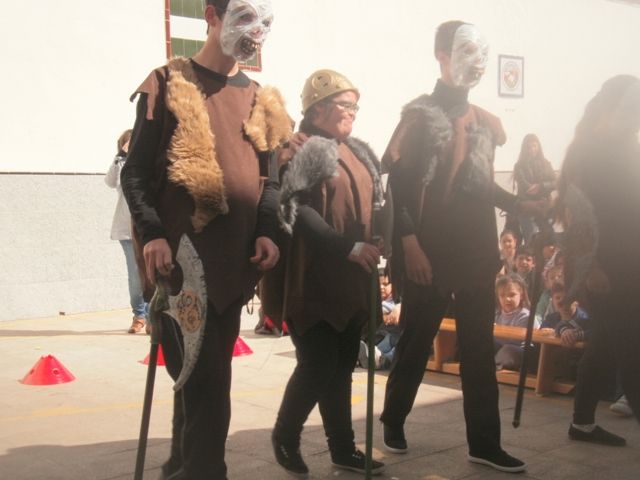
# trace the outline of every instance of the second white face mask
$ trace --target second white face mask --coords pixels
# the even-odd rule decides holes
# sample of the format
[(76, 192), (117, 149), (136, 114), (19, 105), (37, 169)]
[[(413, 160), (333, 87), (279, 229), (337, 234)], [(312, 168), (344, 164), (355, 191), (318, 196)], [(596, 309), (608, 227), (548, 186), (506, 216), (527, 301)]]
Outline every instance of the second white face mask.
[(263, 44), (270, 30), (273, 19), (273, 13), (270, 0), (231, 0), (224, 15), (220, 39), (223, 52), (239, 61), (246, 61), (252, 58)]
[(453, 82), (457, 87), (466, 88), (471, 88), (478, 84), (485, 71), (488, 60), (488, 45), (484, 37), (478, 29), (473, 25), (466, 24), (459, 27), (456, 31), (452, 48), (450, 68)]

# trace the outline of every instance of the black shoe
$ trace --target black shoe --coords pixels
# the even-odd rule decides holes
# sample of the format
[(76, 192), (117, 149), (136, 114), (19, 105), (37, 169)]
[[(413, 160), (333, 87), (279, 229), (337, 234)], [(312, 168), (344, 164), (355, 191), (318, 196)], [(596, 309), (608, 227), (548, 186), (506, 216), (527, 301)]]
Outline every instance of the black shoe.
[(407, 443), (405, 438), (403, 426), (390, 426), (383, 423), (383, 443), (386, 450), (392, 453), (401, 454), (407, 453), (408, 449)]
[[(348, 455), (332, 454), (332, 464), (336, 467), (362, 473), (366, 473), (366, 457), (364, 453), (359, 450), (356, 450)], [(384, 471), (384, 463), (372, 459), (371, 473), (374, 475), (378, 475)]]
[(468, 454), (468, 460), (471, 462), (486, 465), (503, 472), (516, 473), (522, 472), (526, 470), (526, 464), (520, 460), (510, 455), (503, 450), (498, 450), (500, 451), (490, 454)]
[(569, 439), (576, 440), (611, 446), (626, 446), (626, 441), (624, 438), (609, 432), (596, 425), (593, 431), (589, 432), (584, 432), (571, 425), (568, 432)]
[(276, 460), (289, 474), (298, 478), (307, 478), (309, 471), (307, 466), (302, 458), (299, 447), (295, 447), (291, 448), (279, 442), (272, 433), (272, 443)]

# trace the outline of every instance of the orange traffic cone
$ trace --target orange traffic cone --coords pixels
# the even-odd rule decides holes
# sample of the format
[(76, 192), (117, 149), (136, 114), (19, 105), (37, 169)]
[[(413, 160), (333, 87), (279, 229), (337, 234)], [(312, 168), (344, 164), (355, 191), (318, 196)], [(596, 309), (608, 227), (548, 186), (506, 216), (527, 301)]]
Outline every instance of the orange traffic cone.
[(254, 352), (252, 350), (241, 337), (237, 337), (237, 339), (235, 343), (233, 352), (233, 356), (241, 356), (250, 355)]
[[(162, 346), (158, 344), (158, 355), (156, 365), (159, 366), (166, 366), (165, 361), (163, 353)], [(150, 354), (147, 354), (147, 355), (144, 360), (139, 361), (139, 363), (146, 365), (148, 365), (150, 360)]]
[(75, 380), (75, 376), (68, 370), (64, 366), (61, 362), (51, 355), (42, 356), (20, 382), (27, 385), (51, 385), (65, 383)]

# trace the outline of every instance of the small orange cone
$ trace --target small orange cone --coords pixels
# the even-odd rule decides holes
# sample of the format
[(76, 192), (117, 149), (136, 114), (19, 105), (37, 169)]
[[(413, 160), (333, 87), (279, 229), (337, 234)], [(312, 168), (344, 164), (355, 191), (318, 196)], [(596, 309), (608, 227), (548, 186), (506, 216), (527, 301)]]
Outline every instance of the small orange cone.
[[(159, 366), (164, 366), (166, 365), (163, 352), (162, 347), (160, 344), (158, 347), (158, 355), (156, 365)], [(148, 365), (150, 360), (150, 354), (147, 354), (147, 355), (144, 360), (139, 361), (139, 363), (146, 365)]]
[(72, 382), (76, 377), (68, 370), (64, 366), (61, 362), (51, 355), (42, 356), (20, 382), (27, 385), (51, 385)]
[(233, 352), (233, 356), (241, 356), (250, 355), (254, 352), (252, 350), (241, 337), (237, 337), (237, 339), (235, 343)]

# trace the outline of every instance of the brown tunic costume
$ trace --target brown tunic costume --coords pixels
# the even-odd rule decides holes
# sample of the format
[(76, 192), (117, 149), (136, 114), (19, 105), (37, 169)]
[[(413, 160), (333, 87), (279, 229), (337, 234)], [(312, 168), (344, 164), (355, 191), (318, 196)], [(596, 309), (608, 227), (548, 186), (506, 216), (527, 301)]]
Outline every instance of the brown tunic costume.
[[(153, 71), (136, 92), (140, 97), (128, 160), (123, 169), (122, 184), (142, 244), (161, 238), (167, 239), (175, 259), (181, 237), (187, 234), (203, 264), (207, 295), (206, 321), (196, 328), (180, 315), (160, 314), (153, 326), (159, 330), (168, 373), (177, 382), (183, 382), (175, 394), (171, 456), (162, 468), (162, 479), (226, 478), (225, 445), (231, 414), (230, 392), (232, 351), (239, 332), (242, 303), (253, 291), (258, 273), (250, 262), (257, 236), (275, 239), (277, 228), (277, 181), (275, 157), (269, 154), (291, 133), (291, 123), (277, 91), (266, 88), (261, 89), (241, 72), (227, 78), (188, 59), (172, 59), (168, 65)], [(177, 291), (183, 285), (179, 269), (174, 268), (171, 275), (172, 288)], [(188, 376), (182, 376), (186, 364), (191, 369)], [(268, 165), (271, 160), (274, 164), (270, 178)]]
[[(302, 231), (294, 229), (285, 269), (284, 288), (284, 319), (293, 322), (300, 335), (320, 321), (326, 321), (339, 331), (343, 331), (349, 321), (359, 311), (367, 312), (369, 308), (369, 276), (358, 264), (348, 261), (346, 257), (355, 243), (359, 241), (370, 242), (372, 202), (375, 195), (379, 193), (376, 160), (366, 145), (352, 137), (345, 143), (337, 143), (319, 136), (309, 137), (303, 133), (298, 133), (296, 141), (304, 143), (303, 148), (290, 146), (281, 151), (279, 157), (284, 171), (292, 172), (289, 161), (303, 164), (308, 155), (307, 143), (323, 142), (334, 147), (322, 150), (326, 156), (323, 161), (335, 161), (335, 168), (331, 168), (328, 178), (319, 179), (310, 186), (302, 203), (314, 209), (344, 242), (339, 252), (328, 252), (325, 245), (308, 240)], [(283, 202), (287, 203), (287, 173), (283, 178)], [(303, 195), (303, 191), (293, 191), (292, 196)]]
[[(147, 119), (162, 123), (162, 136), (158, 144), (166, 147), (157, 151), (155, 179), (157, 191), (155, 209), (159, 218), (154, 225), (146, 225), (143, 217), (132, 210), (143, 243), (158, 237), (166, 237), (175, 256), (181, 234), (188, 233), (204, 265), (208, 298), (219, 313), (241, 296), (248, 298), (252, 293), (259, 274), (249, 260), (253, 253), (258, 206), (265, 178), (268, 174), (268, 155), (260, 154), (254, 145), (260, 142), (245, 134), (246, 125), (255, 108), (258, 85), (250, 80), (243, 86), (227, 84), (225, 78), (183, 59), (177, 59), (151, 73), (135, 93), (147, 93)], [(275, 130), (281, 129), (279, 139), (267, 138), (267, 147), (274, 147), (285, 137), (290, 126), (289, 119), (282, 107)], [(171, 282), (178, 283), (178, 275), (174, 274)], [(265, 127), (263, 136), (270, 135)]]

